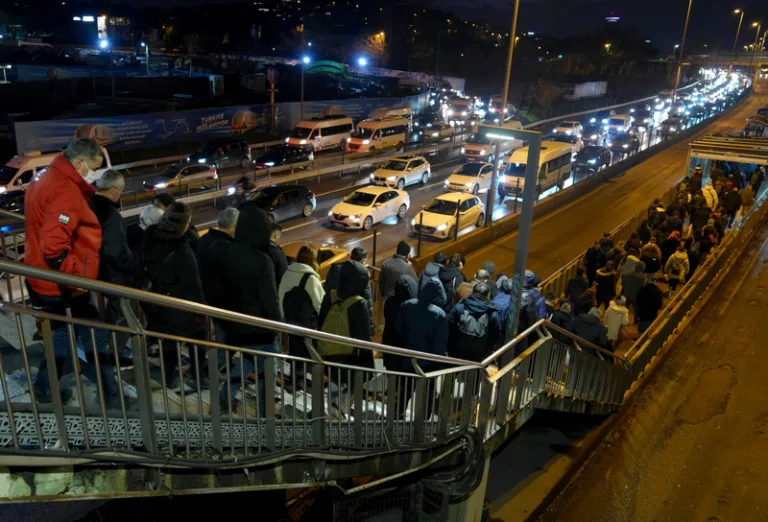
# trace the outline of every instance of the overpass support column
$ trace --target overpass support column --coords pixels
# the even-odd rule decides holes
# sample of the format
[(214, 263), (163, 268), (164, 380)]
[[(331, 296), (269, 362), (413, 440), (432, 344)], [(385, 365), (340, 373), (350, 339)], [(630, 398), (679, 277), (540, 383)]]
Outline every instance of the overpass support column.
[(482, 480), (478, 487), (460, 502), (449, 505), (449, 512), (447, 520), (450, 522), (481, 522), (486, 494), (490, 467), (491, 455), (486, 455), (484, 463), (484, 468)]

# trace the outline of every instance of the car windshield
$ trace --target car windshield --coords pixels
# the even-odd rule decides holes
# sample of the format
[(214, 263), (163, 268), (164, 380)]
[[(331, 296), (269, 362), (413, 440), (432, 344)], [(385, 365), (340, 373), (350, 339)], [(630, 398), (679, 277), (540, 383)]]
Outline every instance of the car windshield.
[(612, 125), (623, 126), (626, 120), (617, 118), (613, 118), (609, 120), (609, 124)]
[(300, 127), (296, 126), (293, 130), (290, 135), (291, 138), (302, 139), (308, 139), (313, 129), (304, 127)]
[(391, 160), (383, 165), (382, 169), (386, 170), (397, 171), (402, 171), (406, 170), (407, 162), (399, 161), (395, 160)]
[(178, 175), (180, 171), (180, 170), (179, 166), (173, 165), (164, 170), (161, 174), (161, 177), (168, 179), (172, 178)]
[(11, 182), (13, 178), (18, 172), (17, 168), (6, 166), (2, 166), (4, 167), (0, 167), (0, 184), (5, 185)]
[(579, 157), (585, 157), (589, 158), (598, 156), (602, 148), (595, 146), (587, 146), (582, 149), (578, 154)]
[(456, 202), (439, 199), (436, 199), (425, 209), (427, 212), (450, 216), (455, 215), (458, 207), (458, 205)]
[(358, 192), (353, 193), (347, 197), (344, 201), (346, 203), (359, 206), (371, 206), (376, 198), (376, 195), (364, 192)]
[(572, 128), (575, 126), (575, 122), (562, 122), (560, 125), (560, 127), (565, 128)]
[(254, 203), (260, 206), (272, 205), (274, 201), (276, 201), (279, 195), (274, 193), (274, 192), (262, 190), (253, 192), (249, 197), (249, 201)]
[(359, 127), (351, 136), (362, 139), (370, 139), (372, 135), (376, 129), (372, 129), (368, 128)]
[(468, 163), (461, 166), (455, 173), (455, 174), (467, 176), (475, 176), (479, 175), (479, 173), (484, 164), (480, 163)]
[(491, 144), (491, 139), (481, 133), (473, 133), (470, 137), (467, 143), (474, 144), (478, 144), (482, 145)]
[(563, 135), (559, 135), (554, 137), (554, 141), (569, 143), (575, 143), (577, 139), (577, 137), (575, 136)]
[(519, 176), (525, 176), (526, 164), (520, 163), (508, 163), (506, 169), (506, 175)]

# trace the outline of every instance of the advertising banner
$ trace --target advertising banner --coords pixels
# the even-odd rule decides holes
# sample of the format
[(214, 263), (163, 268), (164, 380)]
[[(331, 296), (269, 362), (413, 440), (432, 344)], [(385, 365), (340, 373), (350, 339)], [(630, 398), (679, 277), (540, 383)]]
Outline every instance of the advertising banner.
[[(75, 138), (93, 137), (110, 150), (133, 148), (145, 148), (183, 141), (205, 142), (215, 139), (241, 136), (245, 139), (254, 141), (267, 131), (269, 115), (269, 104), (260, 104), (122, 116), (29, 122), (16, 122), (15, 127), (17, 154), (23, 154), (30, 151), (50, 152), (60, 150)], [(341, 100), (329, 100), (318, 102), (305, 102), (305, 119), (320, 116), (322, 112), (348, 115), (356, 121), (364, 119), (372, 110), (400, 105), (411, 106), (416, 113), (424, 106), (426, 99), (425, 94), (403, 98), (388, 98)], [(288, 132), (300, 118), (300, 103), (277, 103), (277, 130)]]

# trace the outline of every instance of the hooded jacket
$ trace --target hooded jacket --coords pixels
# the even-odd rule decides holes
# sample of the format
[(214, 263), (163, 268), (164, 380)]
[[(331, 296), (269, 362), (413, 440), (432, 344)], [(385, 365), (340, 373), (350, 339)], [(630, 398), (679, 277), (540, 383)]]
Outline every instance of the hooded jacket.
[(741, 205), (741, 196), (739, 190), (734, 187), (733, 188), (727, 189), (722, 198), (722, 203), (726, 210), (727, 211), (734, 214), (738, 211)]
[(663, 306), (663, 294), (659, 287), (654, 283), (650, 282), (641, 288), (637, 297), (637, 313), (639, 321), (653, 321), (657, 316), (659, 311)]
[[(486, 357), (491, 354), (494, 348), (502, 339), (502, 330), (500, 314), (496, 308), (492, 306), (488, 300), (476, 294), (472, 294), (455, 305), (448, 316), (449, 328), (448, 353), (454, 357), (474, 361), (481, 361)], [(477, 319), (484, 315), (488, 315), (488, 327), (487, 334), (483, 337), (472, 337), (460, 331), (460, 319), (465, 310)]]
[(218, 268), (220, 258), (226, 250), (229, 244), (233, 242), (233, 237), (226, 233), (216, 229), (211, 229), (204, 237), (199, 240), (196, 255), (206, 303), (212, 306), (220, 308), (226, 308), (228, 296), (221, 282), (220, 272)]
[[(145, 233), (142, 249), (142, 259), (144, 267), (152, 282), (152, 291), (159, 294), (203, 304), (204, 297), (195, 254), (192, 250), (186, 235), (177, 235), (156, 225), (148, 228)], [(170, 308), (149, 306), (145, 308), (150, 330), (186, 337), (197, 337), (205, 330), (198, 324), (194, 314)]]
[(611, 300), (616, 294), (616, 284), (617, 278), (616, 273), (610, 270), (604, 268), (599, 270), (596, 275), (596, 299), (598, 303)]
[[(430, 280), (420, 289), (418, 299), (411, 299), (402, 304), (396, 320), (395, 335), (399, 347), (442, 356), (446, 354), (448, 345), (448, 321), (447, 316), (440, 303), (445, 302), (445, 292), (439, 281)], [(408, 358), (396, 357), (396, 361), (384, 359), (388, 369), (392, 367), (401, 371), (413, 372), (412, 364)], [(428, 372), (438, 368), (438, 363), (425, 361), (419, 361), (420, 366)]]
[(628, 255), (619, 266), (618, 270), (622, 278), (629, 274), (634, 272), (637, 264), (641, 262), (639, 258), (633, 255)]
[(293, 262), (288, 267), (283, 277), (278, 286), (278, 300), (280, 307), (281, 316), (284, 316), (283, 304), (283, 300), (287, 292), (295, 287), (298, 287), (305, 274), (310, 274), (304, 287), (312, 302), (314, 310), (319, 314), (325, 292), (320, 281), (320, 276), (311, 266), (297, 262)]
[(443, 265), (439, 263), (433, 262), (428, 263), (423, 270), (418, 279), (419, 286), (420, 290), (426, 283), (430, 278), (439, 278), (439, 272)]
[[(260, 209), (253, 207), (246, 207), (241, 212), (237, 222), (234, 241), (228, 245), (219, 262), (222, 284), (227, 296), (226, 308), (232, 311), (275, 321), (281, 320), (278, 298), (275, 266), (269, 255), (270, 229), (266, 214)], [(276, 335), (274, 331), (228, 321), (224, 325), (227, 343), (240, 346), (269, 344), (274, 342)]]
[(133, 282), (137, 266), (136, 260), (128, 244), (126, 227), (119, 210), (119, 205), (111, 200), (97, 193), (93, 195), (89, 202), (89, 206), (96, 216), (102, 228), (102, 241), (100, 253), (99, 280), (129, 287)]
[(717, 207), (718, 203), (718, 196), (716, 191), (712, 183), (708, 183), (707, 185), (703, 187), (702, 191), (706, 202), (706, 206), (708, 207), (710, 211), (714, 211)]
[(608, 348), (609, 346), (606, 327), (601, 324), (599, 318), (586, 313), (582, 313), (574, 317), (569, 325), (568, 330), (575, 335), (602, 348)]
[[(370, 284), (370, 277), (365, 267), (358, 262), (350, 259), (349, 260), (337, 263), (331, 266), (326, 276), (324, 287), (326, 296), (330, 297), (331, 290), (338, 290), (340, 287), (340, 283), (342, 268), (349, 263), (356, 263), (364, 268), (366, 273), (366, 286), (364, 292), (360, 295), (365, 298), (368, 305), (368, 313), (369, 317), (373, 318), (373, 305), (372, 292)], [(371, 333), (373, 330), (373, 323), (371, 323)]]
[(405, 256), (395, 254), (393, 257), (385, 261), (382, 267), (379, 280), (379, 295), (384, 298), (388, 298), (394, 294), (396, 283), (401, 275), (406, 275), (416, 279), (417, 277), (412, 265)]
[(747, 207), (751, 207), (754, 202), (754, 195), (751, 184), (746, 186), (740, 193), (741, 199), (741, 205)]
[[(339, 286), (337, 292), (337, 297), (342, 300), (355, 296), (365, 297), (369, 287), (369, 276), (366, 267), (358, 262), (350, 260), (341, 264), (339, 275)], [(371, 317), (367, 303), (363, 301), (354, 304), (348, 308), (348, 316), (350, 337), (356, 339), (370, 341), (372, 337), (371, 324)], [(327, 291), (322, 302), (318, 324), (322, 327), (331, 306), (331, 292)]]
[[(396, 336), (395, 325), (403, 303), (418, 296), (418, 283), (416, 278), (406, 275), (401, 275), (395, 283), (394, 292), (392, 296), (385, 301), (383, 313), (385, 322), (382, 337), (382, 343), (391, 346), (400, 346)], [(385, 355), (385, 361), (387, 356)]]
[(618, 339), (620, 328), (629, 324), (628, 311), (627, 307), (618, 305), (616, 301), (612, 300), (608, 309), (605, 313), (603, 318), (604, 324), (607, 329), (607, 340), (614, 341)]
[[(690, 266), (687, 251), (676, 251), (668, 260), (665, 266), (664, 271), (670, 279), (674, 279), (680, 282), (684, 282), (687, 276), (690, 272)], [(675, 267), (679, 269), (679, 274), (675, 275), (670, 271)]]
[(456, 266), (446, 264), (446, 265), (440, 267), (439, 270), (438, 277), (444, 288), (446, 296), (446, 301), (449, 307), (453, 303), (457, 290), (465, 280), (465, 277), (460, 268)]
[[(65, 157), (57, 156), (47, 170), (31, 182), (25, 196), (25, 250), (24, 263), (36, 267), (58, 270), (63, 273), (96, 279), (99, 275), (100, 251), (102, 240), (102, 230), (97, 218), (88, 205), (88, 199), (96, 192)], [(36, 294), (48, 296), (61, 296), (61, 289), (57, 283), (29, 278), (29, 284)]]

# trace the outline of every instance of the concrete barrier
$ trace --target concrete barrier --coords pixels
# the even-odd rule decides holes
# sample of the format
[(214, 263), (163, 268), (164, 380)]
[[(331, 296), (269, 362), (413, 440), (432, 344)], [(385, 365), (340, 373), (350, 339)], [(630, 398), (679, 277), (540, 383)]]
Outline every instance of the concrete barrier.
[[(534, 207), (534, 218), (542, 217), (586, 195), (602, 183), (622, 174), (656, 154), (687, 139), (698, 132), (705, 126), (733, 111), (747, 96), (735, 104), (720, 112), (717, 116), (705, 120), (666, 140), (633, 155), (587, 178), (536, 203)], [(421, 255), (413, 260), (414, 269), (419, 273), (438, 251), (466, 255), (518, 230), (519, 226), (519, 212), (506, 216), (484, 227), (461, 236), (456, 240), (440, 244), (422, 243)]]

